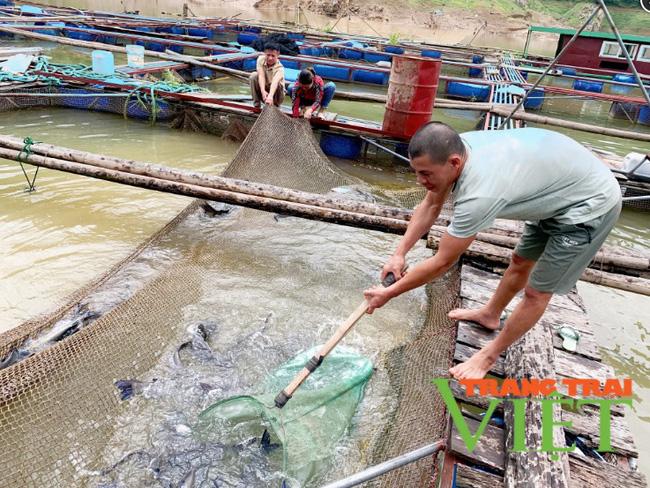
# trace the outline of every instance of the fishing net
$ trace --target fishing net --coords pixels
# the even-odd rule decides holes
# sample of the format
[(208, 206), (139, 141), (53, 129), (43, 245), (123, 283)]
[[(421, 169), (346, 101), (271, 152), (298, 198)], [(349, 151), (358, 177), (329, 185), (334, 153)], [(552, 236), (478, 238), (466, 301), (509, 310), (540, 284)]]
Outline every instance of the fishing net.
[(318, 470), (327, 467), (322, 461), (330, 456), (337, 442), (345, 432), (363, 396), (363, 390), (373, 371), (373, 365), (367, 358), (340, 348), (330, 355), (282, 410), (273, 407), (273, 401), (278, 392), (288, 384), (318, 350), (314, 348), (297, 356), (279, 368), (262, 384), (260, 395), (235, 397), (217, 402), (200, 414), (197, 430), (203, 437), (219, 442), (238, 444), (252, 438), (260, 438), (260, 418), (267, 434), (261, 433), (264, 447), (269, 450), (279, 446), (277, 460), (284, 474), (299, 486), (316, 475)]
[[(271, 486), (289, 478), (313, 487), (443, 437), (443, 404), (430, 382), (435, 373), (449, 366), (454, 333), (446, 315), (457, 295), (458, 278), (454, 273), (420, 293), (398, 300), (370, 318), (365, 318), (345, 340), (356, 352), (339, 350), (288, 404), (284, 420), (267, 417), (269, 434), (222, 438), (226, 432), (213, 429), (227, 406), (219, 400), (249, 393), (264, 404), (310, 355), (309, 351), (284, 364), (297, 353), (323, 341), (359, 301), (361, 290), (375, 280), (380, 262), (368, 261), (364, 248), (389, 255), (396, 240), (382, 234), (212, 204), (207, 214), (202, 203), (195, 202), (129, 257), (70, 298), (60, 309), (0, 335), (0, 486), (213, 486)], [(274, 109), (266, 109), (224, 174), (228, 176), (353, 199), (415, 202), (417, 193), (402, 190), (377, 192), (337, 168), (323, 154), (306, 121), (289, 119)], [(386, 486), (425, 486), (431, 478), (433, 459), (426, 459), (379, 479)], [(349, 269), (341, 269), (340, 259), (331, 248), (356, 253)], [(305, 288), (313, 297), (308, 308), (293, 312)], [(346, 434), (351, 428), (362, 440), (355, 444)], [(281, 329), (273, 315), (284, 309)], [(377, 330), (377, 319), (392, 325)], [(377, 404), (363, 404), (370, 393)], [(375, 371), (361, 398), (373, 364)], [(274, 313), (259, 317), (265, 307)]]

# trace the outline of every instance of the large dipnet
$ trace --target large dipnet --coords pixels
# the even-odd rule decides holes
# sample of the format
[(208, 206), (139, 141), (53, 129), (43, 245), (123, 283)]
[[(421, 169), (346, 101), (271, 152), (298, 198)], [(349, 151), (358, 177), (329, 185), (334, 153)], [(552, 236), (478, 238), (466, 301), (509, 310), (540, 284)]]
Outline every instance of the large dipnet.
[[(258, 434), (237, 440), (214, 438), (228, 432), (210, 429), (223, 406), (200, 412), (224, 399), (243, 394), (275, 395), (298, 365), (302, 367), (309, 353), (295, 355), (326, 339), (359, 301), (363, 289), (374, 282), (381, 262), (367, 255), (369, 249), (384, 257), (394, 250), (395, 238), (374, 232), (279, 216), (247, 209), (216, 208), (217, 218), (210, 217), (197, 201), (129, 257), (75, 295), (59, 309), (0, 336), (0, 460), (0, 486), (193, 486), (212, 486), (269, 486), (288, 477), (313, 487), (441, 438), (444, 432), (443, 405), (430, 381), (436, 372), (449, 366), (454, 334), (446, 315), (457, 295), (458, 278), (454, 273), (422, 292), (400, 298), (379, 313), (363, 319), (344, 341), (355, 352), (339, 350), (321, 366), (322, 381), (331, 381), (321, 392), (316, 374), (284, 409), (295, 420), (278, 422), (268, 417), (270, 438)], [(341, 171), (324, 156), (306, 121), (289, 119), (274, 109), (264, 111), (225, 174), (229, 176), (319, 193), (335, 190), (338, 197), (417, 202), (414, 193), (377, 191)], [(386, 476), (385, 486), (419, 486), (431, 477), (433, 460), (427, 459)], [(291, 313), (306, 288), (310, 294), (309, 305)], [(368, 382), (370, 364), (376, 369)]]
[(259, 438), (264, 449), (271, 451), (277, 448), (276, 459), (284, 474), (300, 486), (327, 467), (323, 460), (329, 458), (337, 442), (346, 431), (362, 397), (364, 388), (373, 371), (372, 363), (367, 358), (341, 348), (334, 351), (310, 377), (282, 410), (274, 408), (273, 401), (278, 392), (284, 388), (304, 366), (308, 360), (318, 352), (317, 347), (298, 355), (272, 373), (260, 387), (260, 393), (254, 396), (239, 396), (219, 401), (200, 414), (196, 429), (203, 438), (233, 444)]

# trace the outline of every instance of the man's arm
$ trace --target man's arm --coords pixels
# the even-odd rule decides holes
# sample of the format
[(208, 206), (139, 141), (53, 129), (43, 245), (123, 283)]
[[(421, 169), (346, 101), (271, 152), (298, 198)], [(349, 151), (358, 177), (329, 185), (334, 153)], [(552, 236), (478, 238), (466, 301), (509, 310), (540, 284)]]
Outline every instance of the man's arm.
[(271, 103), (275, 93), (277, 89), (281, 79), (283, 78), (283, 70), (281, 69), (276, 72), (276, 73), (273, 77), (269, 91), (268, 96), (271, 100), (270, 104)]
[(263, 55), (258, 58), (257, 64), (258, 82), (262, 96), (262, 99), (265, 99), (267, 95), (266, 88), (266, 78), (265, 71), (263, 66), (265, 61), (263, 59)]
[(405, 233), (392, 256), (383, 268), (380, 279), (383, 280), (388, 273), (393, 273), (397, 279), (401, 278), (405, 262), (406, 255), (424, 234), (428, 232), (435, 221), (438, 217), (443, 205), (446, 195), (435, 194), (432, 192), (428, 192), (423, 200), (416, 208), (410, 220)]
[(421, 286), (442, 275), (456, 262), (476, 237), (460, 238), (454, 237), (445, 232), (440, 240), (437, 253), (419, 264), (401, 279), (387, 288), (376, 287), (366, 291), (364, 294), (369, 303), (368, 313), (372, 313), (377, 308), (382, 306), (391, 299), (405, 292)]

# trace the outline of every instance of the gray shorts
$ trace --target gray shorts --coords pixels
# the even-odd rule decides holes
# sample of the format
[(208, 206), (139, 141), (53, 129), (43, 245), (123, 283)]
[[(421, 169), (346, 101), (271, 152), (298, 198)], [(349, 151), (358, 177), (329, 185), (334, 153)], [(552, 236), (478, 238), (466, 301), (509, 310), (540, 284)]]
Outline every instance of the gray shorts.
[(522, 236), (515, 250), (516, 254), (522, 257), (536, 262), (528, 283), (535, 290), (560, 294), (568, 293), (575, 285), (604, 242), (607, 236), (616, 223), (620, 214), (622, 204), (619, 200), (619, 204), (602, 216), (580, 224), (568, 224), (560, 223), (552, 219), (543, 220), (535, 223), (526, 223)]

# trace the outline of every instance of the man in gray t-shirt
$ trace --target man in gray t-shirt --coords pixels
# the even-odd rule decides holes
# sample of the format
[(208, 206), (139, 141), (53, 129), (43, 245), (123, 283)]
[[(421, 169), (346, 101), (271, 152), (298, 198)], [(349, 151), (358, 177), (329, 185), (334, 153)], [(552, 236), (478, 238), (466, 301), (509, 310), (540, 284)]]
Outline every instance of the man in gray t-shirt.
[[(468, 360), (450, 369), (454, 378), (482, 378), (491, 368), (501, 353), (534, 326), (541, 317), (554, 293), (566, 293), (573, 287), (600, 247), (620, 215), (621, 193), (615, 178), (599, 159), (577, 142), (556, 132), (534, 128), (499, 131), (471, 132), (460, 135), (446, 124), (431, 122), (422, 127), (413, 137), (409, 146), (409, 154), (418, 182), (428, 190), (426, 197), (416, 209), (406, 232), (393, 255), (383, 268), (381, 279), (391, 272), (399, 279), (391, 287), (365, 290), (371, 313), (392, 298), (441, 276), (456, 262), (481, 230), (488, 228), (497, 217), (526, 221), (522, 237), (514, 252), (510, 263), (496, 291), (487, 304), (476, 310), (455, 310), (449, 313), (451, 319), (472, 321), (492, 330), (499, 329), (501, 314), (515, 295), (523, 289), (524, 297), (507, 320), (498, 336)], [(429, 231), (449, 196), (453, 204), (453, 213), (450, 225), (440, 240), (437, 253), (414, 268), (407, 274), (402, 274), (406, 255), (423, 234)]]

